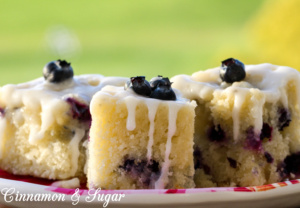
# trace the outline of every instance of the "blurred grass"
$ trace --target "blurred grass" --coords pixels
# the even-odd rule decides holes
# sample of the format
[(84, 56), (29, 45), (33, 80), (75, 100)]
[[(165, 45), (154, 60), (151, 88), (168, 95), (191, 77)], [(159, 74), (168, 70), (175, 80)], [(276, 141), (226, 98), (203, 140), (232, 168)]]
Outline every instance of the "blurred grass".
[(241, 30), (249, 18), (261, 5), (261, 0), (242, 1), (238, 0), (197, 0), (131, 0), (125, 1), (121, 0), (85, 1), (79, 1), (53, 0), (48, 2), (35, 0), (21, 1), (10, 1), (0, 0), (0, 85), (8, 83), (16, 83), (30, 80), (42, 76), (42, 68), (47, 62), (60, 58), (64, 58), (50, 50), (45, 39), (49, 29), (54, 26), (61, 25), (73, 32), (77, 36), (82, 49), (66, 60), (71, 61), (76, 74), (95, 73), (112, 76), (128, 76), (145, 75), (150, 78), (159, 74), (170, 76), (181, 73), (191, 74), (195, 71), (217, 66), (226, 57), (216, 56), (216, 51), (227, 49), (221, 46), (236, 48), (241, 46), (245, 40)]

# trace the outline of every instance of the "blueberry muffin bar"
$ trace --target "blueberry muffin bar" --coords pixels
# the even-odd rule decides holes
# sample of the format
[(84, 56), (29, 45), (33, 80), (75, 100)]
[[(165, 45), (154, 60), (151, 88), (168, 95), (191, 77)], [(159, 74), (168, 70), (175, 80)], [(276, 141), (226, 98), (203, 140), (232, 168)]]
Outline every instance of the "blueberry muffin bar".
[(173, 87), (181, 91), (184, 97), (197, 102), (196, 110), (194, 147), (195, 173), (195, 182), (197, 187), (224, 186), (251, 186), (267, 184), (295, 178), (300, 176), (300, 130), (299, 109), (300, 77), (299, 72), (289, 67), (277, 66), (269, 64), (246, 65), (235, 59), (231, 58), (222, 62), (222, 66), (204, 71), (196, 72), (192, 76), (178, 75), (171, 79), (174, 83)]
[(89, 109), (89, 104), (92, 96), (104, 86), (107, 84), (123, 85), (127, 79), (123, 78), (106, 78), (100, 75), (86, 75), (74, 76), (72, 67), (68, 62), (59, 60), (48, 63), (43, 70), (44, 77), (22, 84), (9, 84), (0, 88), (0, 168), (14, 174), (27, 175), (50, 179), (68, 179), (73, 177), (77, 177), (84, 181), (85, 176), (83, 171), (86, 159), (85, 148), (83, 144), (87, 137), (91, 122), (91, 117)]
[(92, 125), (90, 131), (88, 167), (88, 188), (93, 189), (99, 188), (106, 189), (123, 189), (176, 188), (190, 188), (194, 187), (193, 137), (194, 129), (195, 104), (180, 98), (173, 92), (169, 79), (160, 76), (153, 79), (148, 83), (144, 77), (132, 77), (125, 87), (106, 86), (102, 90), (95, 94), (91, 102)]

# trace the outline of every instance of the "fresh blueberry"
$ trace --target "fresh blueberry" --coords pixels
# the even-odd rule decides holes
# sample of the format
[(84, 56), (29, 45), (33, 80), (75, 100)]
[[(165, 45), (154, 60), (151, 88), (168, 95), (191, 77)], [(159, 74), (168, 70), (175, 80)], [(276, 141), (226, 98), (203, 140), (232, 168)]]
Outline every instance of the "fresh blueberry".
[(73, 70), (71, 66), (71, 64), (64, 60), (56, 60), (58, 61), (54, 61), (47, 63), (43, 69), (43, 75), (45, 79), (46, 80), (52, 83), (59, 83), (69, 79), (73, 77)]
[(265, 151), (264, 155), (268, 163), (273, 163), (274, 159), (270, 153), (266, 152)]
[(150, 96), (152, 98), (164, 100), (176, 100), (176, 96), (172, 88), (171, 89), (171, 84), (172, 84), (168, 78), (157, 77), (153, 82), (152, 80), (152, 89), (153, 91)]
[(152, 93), (150, 96), (151, 98), (163, 100), (176, 100), (176, 96), (173, 90), (169, 87), (165, 86), (160, 86), (162, 87), (157, 87)]
[(278, 121), (278, 127), (281, 132), (285, 127), (288, 127), (291, 121), (291, 115), (289, 110), (285, 108), (279, 108), (278, 111), (279, 116)]
[(227, 157), (227, 159), (229, 163), (232, 168), (237, 168), (237, 161), (229, 157)]
[(263, 140), (265, 138), (271, 139), (272, 137), (272, 133), (273, 129), (269, 124), (265, 123), (263, 123), (263, 128), (262, 128), (260, 136), (260, 140)]
[(151, 88), (149, 83), (145, 78), (144, 76), (138, 76), (136, 77), (131, 77), (129, 81), (125, 84), (125, 89), (132, 88), (134, 92), (140, 95), (146, 96), (150, 96), (151, 92)]
[(150, 86), (152, 90), (155, 90), (157, 86), (159, 83), (163, 85), (171, 85), (171, 84), (168, 78), (164, 78), (163, 76), (159, 75), (158, 76), (151, 79), (149, 83), (150, 83)]
[(261, 150), (262, 148), (262, 143), (260, 139), (260, 135), (256, 133), (255, 132), (253, 127), (252, 126), (250, 127), (246, 130), (246, 148), (248, 148), (252, 150)]
[(212, 126), (211, 128), (209, 128), (207, 133), (208, 135), (209, 140), (213, 142), (222, 142), (226, 140), (226, 135), (224, 131), (221, 127), (220, 125), (216, 126)]
[(221, 68), (220, 71), (220, 76), (222, 80), (228, 83), (231, 83), (241, 81), (246, 77), (245, 67), (243, 63), (238, 60), (233, 58), (230, 58), (223, 61), (222, 62)]
[(89, 106), (83, 103), (81, 103), (73, 98), (67, 98), (66, 101), (71, 107), (72, 117), (75, 119), (80, 120), (78, 121), (89, 123), (89, 126), (91, 123), (91, 116), (89, 108)]

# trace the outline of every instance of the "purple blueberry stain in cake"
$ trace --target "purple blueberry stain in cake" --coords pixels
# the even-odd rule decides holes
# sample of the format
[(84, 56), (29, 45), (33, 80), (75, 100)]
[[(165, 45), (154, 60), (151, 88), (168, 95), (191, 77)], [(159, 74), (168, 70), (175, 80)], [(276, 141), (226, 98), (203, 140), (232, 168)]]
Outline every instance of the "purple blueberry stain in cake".
[(283, 181), (287, 179), (288, 179), (289, 174), (285, 168), (285, 166), (284, 162), (283, 162), (279, 164), (277, 168), (277, 172), (278, 172), (281, 179), (281, 181)]
[(127, 172), (130, 172), (133, 167), (134, 167), (134, 163), (135, 163), (133, 159), (126, 159), (124, 162), (123, 166), (121, 166), (119, 167), (123, 169)]
[(5, 117), (5, 110), (2, 108), (0, 108), (0, 118), (3, 117), (1, 118)]
[(232, 168), (237, 168), (237, 161), (229, 157), (227, 157), (227, 159), (229, 163)]
[(71, 107), (72, 117), (75, 119), (80, 120), (78, 121), (89, 123), (89, 126), (91, 123), (91, 116), (89, 108), (89, 106), (85, 104), (80, 102), (73, 98), (67, 98), (66, 101)]
[(257, 168), (258, 167), (253, 167), (251, 171), (253, 175), (258, 176), (259, 176), (259, 172)]
[(213, 142), (222, 142), (226, 140), (226, 135), (224, 131), (221, 127), (222, 126), (218, 125), (216, 126), (212, 126), (212, 127), (208, 129), (207, 135), (209, 140)]
[(147, 188), (153, 185), (155, 181), (159, 178), (160, 174), (160, 167), (158, 162), (154, 160), (150, 160), (150, 163), (146, 160), (141, 160), (129, 158), (126, 155), (123, 165), (119, 166), (120, 169), (124, 171), (127, 174), (133, 179), (138, 181), (142, 186)]
[(195, 147), (194, 150), (193, 154), (194, 158), (194, 167), (195, 171), (197, 169), (203, 169), (206, 174), (210, 174), (210, 167), (205, 164), (204, 165), (202, 154), (200, 149), (198, 148), (200, 147)]
[(203, 157), (202, 159), (202, 154), (199, 148), (197, 147), (195, 148), (194, 149), (193, 155), (194, 157), (194, 169), (201, 169), (202, 167)]
[(210, 167), (204, 164), (203, 163), (203, 167), (204, 173), (210, 175), (211, 173)]
[(288, 127), (291, 121), (291, 114), (289, 110), (285, 108), (281, 107), (283, 108), (279, 108), (277, 112), (278, 112), (279, 116), (278, 121), (278, 127), (281, 132), (285, 127)]
[(262, 143), (260, 137), (260, 133), (256, 133), (254, 129), (254, 127), (250, 126), (252, 127), (249, 127), (246, 131), (246, 146), (244, 146), (248, 149), (255, 150), (259, 151), (262, 150)]
[(266, 152), (264, 152), (264, 156), (265, 156), (267, 162), (269, 163), (273, 163), (274, 159), (270, 153)]
[(263, 123), (263, 125), (260, 136), (260, 140), (263, 140), (264, 138), (268, 138), (270, 141), (272, 137), (273, 128), (268, 124), (267, 123)]
[(300, 175), (300, 152), (298, 152), (293, 154), (292, 154), (286, 157), (282, 163), (279, 166), (277, 170), (282, 178), (282, 180), (288, 179), (292, 179), (294, 178), (293, 176), (299, 177)]

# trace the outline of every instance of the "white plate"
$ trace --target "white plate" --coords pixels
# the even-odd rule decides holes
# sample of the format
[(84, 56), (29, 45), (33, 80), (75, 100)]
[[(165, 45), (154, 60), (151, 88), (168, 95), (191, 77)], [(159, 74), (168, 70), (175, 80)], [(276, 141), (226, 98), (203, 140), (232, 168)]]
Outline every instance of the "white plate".
[[(116, 197), (116, 194), (123, 194), (126, 196), (118, 202), (109, 202), (107, 207), (113, 208), (134, 207), (196, 207), (200, 208), (221, 207), (229, 207), (227, 208), (242, 207), (244, 208), (251, 207), (295, 207), (300, 206), (300, 180), (278, 183), (259, 187), (239, 188), (217, 188), (195, 189), (171, 190), (123, 190), (103, 191), (99, 192), (104, 196)], [(61, 207), (59, 208), (80, 207), (103, 207), (104, 203), (95, 199), (88, 195), (88, 190), (79, 190), (80, 195), (78, 205), (73, 205), (77, 200), (74, 194), (76, 190), (59, 188), (18, 181), (16, 180), (0, 179), (0, 188), (1, 192), (0, 203), (7, 206), (25, 207), (40, 208), (38, 207), (48, 208)], [(52, 197), (59, 196), (64, 197), (64, 201), (60, 201), (53, 199), (55, 201), (29, 201), (23, 200), (17, 201), (21, 194), (30, 194), (37, 198), (43, 194), (47, 194)], [(5, 200), (5, 194), (8, 189), (12, 195), (7, 195)]]

